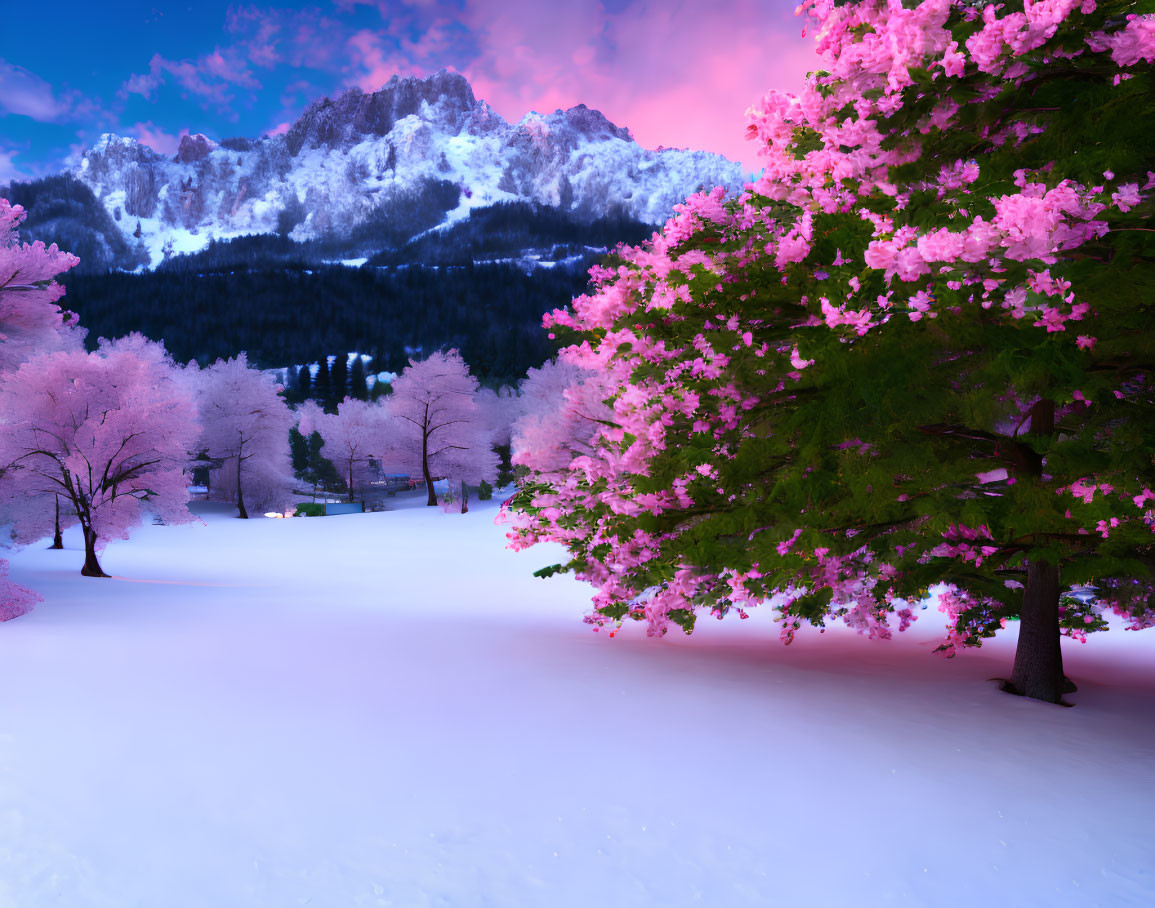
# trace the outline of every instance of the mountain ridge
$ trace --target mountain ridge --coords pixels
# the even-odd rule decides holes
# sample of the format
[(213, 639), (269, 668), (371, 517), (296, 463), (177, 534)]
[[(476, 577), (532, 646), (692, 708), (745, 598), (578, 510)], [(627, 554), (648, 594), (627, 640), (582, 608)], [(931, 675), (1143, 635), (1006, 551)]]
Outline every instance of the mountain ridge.
[[(515, 124), (507, 122), (483, 100), (477, 99), (466, 77), (444, 70), (426, 78), (395, 76), (376, 93), (354, 89), (313, 101), (284, 135), (214, 140), (202, 134), (184, 135), (174, 156), (164, 155), (131, 138), (104, 133), (69, 172), (91, 190), (150, 269), (175, 253), (200, 251), (213, 239), (282, 232), (297, 240), (362, 238), (351, 256), (381, 251), (364, 247), (365, 229), (406, 199), (434, 197), (442, 208), (429, 215), (448, 225), (467, 216), (470, 210), (502, 202), (529, 202), (558, 208), (585, 219), (618, 214), (649, 224), (661, 223), (686, 196), (703, 186), (724, 185), (737, 191), (744, 179), (739, 165), (713, 153), (672, 149), (649, 150), (637, 145), (629, 131), (584, 104), (546, 114), (530, 112)], [(457, 203), (445, 207), (455, 186)]]

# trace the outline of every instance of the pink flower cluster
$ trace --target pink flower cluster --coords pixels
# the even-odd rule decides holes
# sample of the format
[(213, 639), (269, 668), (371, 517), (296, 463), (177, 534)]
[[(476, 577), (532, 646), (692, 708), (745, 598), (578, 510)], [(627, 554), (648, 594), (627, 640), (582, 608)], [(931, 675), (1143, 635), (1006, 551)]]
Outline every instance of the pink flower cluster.
[[(578, 577), (596, 585), (595, 609), (642, 618), (649, 633), (664, 633), (671, 613), (718, 601), (742, 607), (770, 600), (779, 606), (783, 638), (788, 641), (804, 620), (792, 607), (816, 588), (832, 591), (828, 612), (871, 637), (890, 636), (892, 613), (903, 631), (915, 616), (890, 594), (894, 568), (874, 562), (865, 549), (843, 556), (799, 545), (801, 530), (772, 544), (767, 554), (790, 564), (791, 583), (775, 587), (757, 566), (711, 572), (663, 560), (663, 544), (694, 528), (701, 515), (730, 504), (747, 491), (720, 483), (738, 440), (758, 435), (757, 415), (811, 380), (816, 353), (779, 342), (752, 313), (723, 311), (726, 287), (754, 269), (788, 288), (809, 282), (797, 299), (796, 325), (828, 327), (850, 344), (901, 312), (914, 322), (971, 304), (1012, 325), (1021, 320), (1065, 341), (1068, 326), (1097, 318), (1066, 272), (1067, 255), (1105, 236), (1121, 215), (1149, 202), (1155, 183), (1105, 174), (1101, 185), (1081, 185), (1049, 166), (1015, 174), (1014, 192), (992, 187), (984, 156), (990, 150), (1030, 142), (1049, 128), (1047, 111), (1025, 112), (991, 129), (973, 157), (924, 161), (934, 175), (926, 185), (900, 185), (893, 168), (924, 160), (944, 132), (953, 129), (971, 96), (951, 92), (964, 81), (982, 103), (1022, 86), (1064, 56), (1098, 55), (1124, 79), (1129, 68), (1152, 60), (1152, 17), (1131, 17), (1109, 33), (1078, 34), (1095, 0), (1026, 0), (1018, 10), (998, 3), (806, 0), (798, 10), (818, 20), (817, 46), (826, 66), (797, 97), (773, 90), (748, 112), (748, 137), (761, 145), (764, 173), (736, 200), (717, 189), (696, 194), (676, 209), (662, 233), (640, 247), (619, 249), (620, 266), (593, 270), (594, 289), (545, 319), (546, 326), (575, 329), (583, 340), (562, 350), (563, 363), (594, 377), (598, 406), (585, 393), (563, 397), (561, 425), (584, 427), (579, 442), (518, 447), (514, 460), (531, 468), (533, 499), (512, 521), (511, 546), (554, 540), (569, 547)], [(938, 601), (952, 623), (943, 649), (948, 655), (993, 633), (1003, 622), (999, 604), (952, 587)], [(874, 228), (861, 262), (838, 251), (834, 261), (815, 262), (819, 214), (858, 214)], [(1003, 550), (987, 528), (954, 525), (921, 558), (953, 558), (977, 566)], [(654, 460), (688, 432), (695, 436), (695, 465), (657, 489), (648, 473)], [(950, 220), (925, 229), (904, 223), (911, 200), (929, 190)], [(756, 399), (731, 379), (736, 365), (752, 363), (772, 390)], [(639, 534), (624, 517), (682, 515), (665, 536)], [(645, 325), (691, 325), (685, 346), (654, 338)], [(926, 102), (915, 128), (898, 133), (891, 120), (911, 102)], [(1116, 490), (1088, 480), (1065, 489), (1084, 504)], [(1127, 517), (1079, 520), (1083, 532), (1108, 536)], [(1095, 349), (1093, 331), (1067, 341), (1080, 351)], [(970, 21), (970, 36), (960, 44), (951, 28)], [(637, 577), (667, 577), (638, 594)], [(1077, 52), (1052, 39), (1079, 35)], [(1131, 495), (1140, 510), (1154, 494)], [(1119, 608), (1141, 609), (1118, 597)], [(612, 620), (595, 612), (594, 624)]]

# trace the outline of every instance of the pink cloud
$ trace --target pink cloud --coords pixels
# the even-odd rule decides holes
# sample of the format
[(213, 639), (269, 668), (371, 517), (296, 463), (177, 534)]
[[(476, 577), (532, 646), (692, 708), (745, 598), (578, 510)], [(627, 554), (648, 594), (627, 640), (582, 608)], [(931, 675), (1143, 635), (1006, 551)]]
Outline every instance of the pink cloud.
[(16, 181), (28, 180), (32, 176), (19, 168), (14, 159), (19, 152), (11, 149), (0, 149), (0, 185), (6, 184)]
[[(395, 75), (426, 75), (444, 67), (468, 76), (478, 97), (490, 102), (507, 119), (515, 121), (531, 110), (546, 112), (585, 103), (631, 131), (644, 147), (677, 146), (717, 151), (753, 170), (758, 168), (757, 149), (745, 140), (745, 110), (772, 87), (796, 91), (806, 71), (820, 67), (811, 41), (800, 37), (803, 22), (792, 15), (796, 0), (638, 0), (621, 7), (622, 0), (568, 0), (563, 4), (532, 0), (472, 0), (460, 6), (452, 0), (336, 0), (326, 9), (231, 6), (224, 23), (227, 43), (194, 60), (171, 60), (155, 54), (146, 73), (134, 74), (121, 90), (153, 99), (163, 82), (177, 84), (187, 93), (230, 113), (236, 89), (259, 90), (253, 69), (276, 66), (296, 70), (280, 94), (281, 109), (269, 117), (275, 122), (292, 119), (301, 106), (326, 91), (336, 94), (343, 85), (376, 91)], [(365, 28), (366, 6), (376, 8), (381, 20)]]
[(288, 132), (292, 124), (287, 121), (278, 124), (265, 132), (267, 135), (272, 136), (282, 135)]
[(150, 121), (142, 123), (137, 123), (129, 129), (129, 133), (134, 136), (143, 144), (162, 154), (168, 155), (176, 153), (181, 138), (190, 133), (187, 128), (181, 130), (175, 135), (164, 131)]
[(480, 56), (463, 69), (479, 97), (485, 97), (504, 117), (516, 119), (529, 109), (545, 111), (584, 103), (631, 130), (642, 146), (682, 146), (719, 152), (756, 170), (758, 152), (745, 139), (744, 111), (771, 87), (795, 91), (802, 85), (805, 72), (820, 67), (811, 42), (800, 37), (802, 22), (754, 0), (730, 0), (722, 5), (641, 2), (611, 14), (596, 0), (577, 0), (563, 5), (545, 4), (537, 0), (483, 0), (469, 5), (466, 16), (481, 49)]
[(122, 94), (138, 94), (151, 101), (155, 91), (171, 77), (186, 91), (221, 108), (227, 108), (232, 99), (231, 88), (237, 86), (255, 91), (261, 87), (235, 48), (219, 49), (196, 60), (171, 61), (158, 53), (151, 58), (148, 73), (131, 75), (121, 86)]
[[(242, 6), (229, 8), (223, 30), (236, 38), (229, 50), (256, 66), (271, 68), (280, 64), (311, 69), (338, 70), (343, 63), (343, 48), (352, 30), (346, 23), (313, 7), (294, 9)], [(338, 3), (338, 10), (349, 10)]]
[(400, 60), (387, 58), (380, 36), (370, 30), (362, 30), (353, 34), (346, 43), (348, 49), (351, 66), (355, 71), (352, 81), (365, 91), (376, 91), (403, 65)]
[[(394, 75), (425, 75), (445, 67), (467, 75), (477, 96), (488, 101), (507, 119), (516, 121), (530, 110), (545, 112), (585, 103), (631, 131), (643, 146), (682, 146), (719, 152), (753, 170), (758, 168), (757, 150), (745, 140), (745, 110), (771, 88), (798, 90), (807, 71), (820, 67), (811, 41), (801, 38), (802, 21), (792, 15), (796, 0), (770, 4), (760, 0), (687, 0), (681, 3), (640, 0), (617, 11), (608, 11), (601, 0), (567, 0), (566, 4), (531, 0), (471, 0), (461, 11), (433, 0), (343, 0), (338, 11), (375, 5), (383, 17), (380, 27), (354, 31), (343, 39), (344, 59), (338, 62), (346, 84), (376, 91)], [(303, 26), (296, 39), (301, 57), (323, 67), (333, 33), (322, 40)]]
[(41, 122), (54, 122), (63, 118), (69, 111), (69, 105), (55, 96), (51, 85), (40, 77), (28, 70), (0, 59), (0, 112), (27, 116)]

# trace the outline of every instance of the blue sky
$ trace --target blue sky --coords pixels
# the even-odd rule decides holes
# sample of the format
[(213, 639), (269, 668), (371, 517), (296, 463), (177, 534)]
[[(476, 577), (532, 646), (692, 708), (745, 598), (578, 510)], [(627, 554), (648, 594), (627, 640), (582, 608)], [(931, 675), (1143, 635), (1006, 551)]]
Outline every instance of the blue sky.
[(320, 0), (308, 4), (110, 2), (4, 3), (0, 45), (0, 183), (56, 172), (104, 131), (133, 135), (163, 152), (171, 152), (185, 131), (217, 138), (283, 131), (311, 100), (356, 86), (371, 92), (394, 75), (426, 75), (443, 67), (462, 72), (503, 117), (515, 121), (530, 110), (547, 111), (584, 102), (630, 130), (644, 146), (666, 145), (719, 151), (756, 169), (756, 154), (743, 140), (744, 110), (769, 88), (797, 89), (806, 70), (819, 65), (789, 0), (652, 1), (648, 0), (476, 0)]

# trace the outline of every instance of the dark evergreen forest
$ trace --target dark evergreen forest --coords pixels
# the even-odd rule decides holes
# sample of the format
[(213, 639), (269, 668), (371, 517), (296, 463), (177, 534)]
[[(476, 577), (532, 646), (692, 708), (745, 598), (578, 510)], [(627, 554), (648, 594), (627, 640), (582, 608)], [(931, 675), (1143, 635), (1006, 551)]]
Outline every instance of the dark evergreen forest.
[[(550, 356), (554, 347), (540, 326), (542, 313), (563, 306), (586, 289), (589, 267), (621, 242), (636, 244), (649, 237), (654, 228), (614, 214), (591, 220), (572, 211), (526, 203), (506, 203), (478, 209), (451, 227), (432, 229), (459, 200), (458, 186), (433, 180), (395, 197), (373, 219), (346, 233), (296, 243), (286, 235), (304, 216), (304, 210), (285, 209), (276, 233), (211, 242), (201, 253), (170, 257), (153, 272), (129, 273), (148, 259), (138, 239), (127, 239), (88, 187), (67, 174), (4, 188), (9, 198), (29, 210), (21, 239), (53, 242), (81, 257), (81, 265), (61, 279), (69, 291), (63, 303), (89, 331), (89, 343), (135, 331), (162, 342), (178, 360), (205, 363), (247, 351), (250, 361), (266, 369), (320, 361), (325, 356), (355, 351), (373, 356), (375, 370), (401, 371), (409, 359), (446, 347), (458, 347), (476, 376), (490, 384), (515, 381)], [(368, 266), (350, 269), (334, 260), (368, 257)]]
[(480, 209), (454, 227), (426, 233), (396, 249), (381, 251), (368, 266), (354, 268), (323, 262), (322, 253), (335, 254), (330, 244), (293, 242), (283, 235), (252, 236), (212, 244), (200, 254), (172, 257), (152, 273), (66, 274), (67, 306), (78, 313), (91, 341), (135, 331), (163, 341), (176, 358), (206, 363), (245, 350), (253, 363), (269, 368), (319, 361), (323, 356), (355, 351), (374, 356), (373, 369), (400, 371), (411, 356), (456, 346), (478, 377), (490, 384), (514, 381), (552, 355), (552, 344), (540, 326), (542, 313), (566, 305), (586, 288), (589, 267), (620, 241), (639, 243), (653, 228), (615, 216), (582, 223), (569, 213), (523, 203)]
[(325, 355), (354, 351), (373, 355), (376, 369), (402, 370), (411, 354), (426, 354), (446, 346), (458, 348), (477, 376), (490, 380), (513, 380), (551, 355), (550, 341), (540, 325), (543, 312), (566, 304), (584, 288), (587, 277), (583, 267), (539, 269), (529, 274), (512, 265), (469, 266), (450, 268), (412, 267), (390, 268), (327, 266), (189, 274), (168, 270), (140, 274), (68, 275), (66, 305), (78, 313), (91, 341), (135, 331), (163, 341), (173, 355), (184, 362), (194, 358), (203, 365), (245, 350), (251, 361), (264, 369), (317, 361)]

